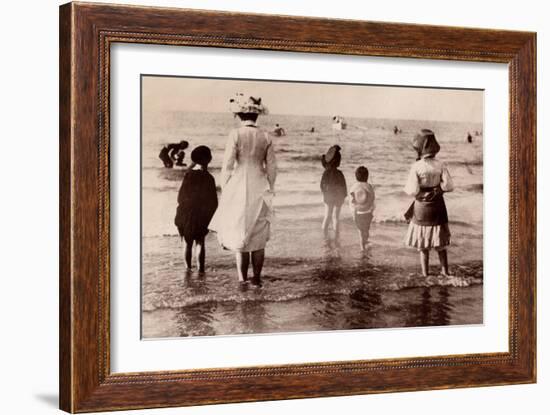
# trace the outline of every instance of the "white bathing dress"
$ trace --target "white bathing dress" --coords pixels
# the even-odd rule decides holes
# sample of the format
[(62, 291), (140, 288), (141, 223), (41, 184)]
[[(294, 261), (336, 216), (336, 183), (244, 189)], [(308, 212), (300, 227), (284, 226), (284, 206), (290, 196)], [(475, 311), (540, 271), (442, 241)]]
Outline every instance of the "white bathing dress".
[(222, 194), (219, 206), (210, 224), (209, 228), (217, 233), (218, 241), (224, 248), (239, 252), (251, 252), (264, 249), (270, 235), (270, 226), (273, 214), (271, 189), (273, 189), (277, 170), (274, 150), (272, 140), (268, 133), (256, 127), (254, 121), (243, 121), (240, 128), (231, 131), (226, 146), (221, 175)]

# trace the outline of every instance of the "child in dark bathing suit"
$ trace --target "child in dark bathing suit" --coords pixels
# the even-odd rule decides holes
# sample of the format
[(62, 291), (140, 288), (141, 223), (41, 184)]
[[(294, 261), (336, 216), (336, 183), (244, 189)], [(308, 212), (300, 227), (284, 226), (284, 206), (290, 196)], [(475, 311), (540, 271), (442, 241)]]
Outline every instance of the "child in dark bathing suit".
[(210, 149), (205, 146), (198, 146), (191, 152), (191, 159), (194, 165), (184, 176), (178, 196), (178, 206), (175, 221), (179, 233), (184, 243), (184, 254), (186, 267), (189, 271), (192, 267), (192, 257), (193, 243), (196, 247), (196, 255), (199, 272), (205, 272), (205, 237), (208, 232), (208, 226), (217, 208), (218, 204), (215, 181), (212, 175), (206, 169), (212, 158)]
[(327, 238), (330, 225), (332, 223), (335, 234), (336, 241), (339, 236), (339, 220), (341, 208), (347, 195), (347, 188), (345, 178), (341, 170), (338, 169), (341, 161), (340, 147), (336, 145), (330, 147), (326, 154), (322, 156), (322, 164), (325, 169), (322, 176), (320, 186), (323, 196), (323, 201), (325, 205), (325, 212), (322, 224), (322, 228), (325, 238)]

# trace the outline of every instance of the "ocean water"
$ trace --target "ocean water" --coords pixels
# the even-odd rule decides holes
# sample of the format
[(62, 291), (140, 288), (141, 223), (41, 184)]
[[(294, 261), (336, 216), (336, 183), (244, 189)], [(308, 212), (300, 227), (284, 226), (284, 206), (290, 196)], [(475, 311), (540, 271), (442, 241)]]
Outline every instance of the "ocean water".
[[(179, 169), (165, 169), (157, 156), (163, 144), (184, 139), (190, 142), (187, 160), (193, 146), (208, 145), (214, 156), (208, 170), (218, 179), (228, 132), (239, 124), (230, 113), (209, 113), (174, 112), (158, 114), (145, 114), (142, 127), (142, 299), (143, 337), (171, 337), (208, 335), (458, 324), (482, 323), (483, 161), (483, 140), (481, 124), (348, 118), (348, 130), (332, 131), (330, 117), (275, 115), (261, 117), (258, 125), (271, 131), (278, 122), (288, 135), (274, 138), (278, 168), (272, 237), (267, 248), (263, 288), (241, 291), (236, 283), (233, 255), (219, 248), (213, 233), (207, 237), (207, 271), (205, 275), (186, 275), (183, 269), (182, 249), (173, 220), (177, 204), (177, 194), (184, 171)], [(437, 158), (446, 161), (457, 189), (446, 196), (453, 242), (449, 254), (453, 278), (431, 277), (427, 280), (418, 275), (418, 259), (415, 251), (403, 247), (402, 240), (407, 227), (402, 217), (412, 200), (402, 190), (415, 155), (410, 144), (412, 136), (421, 128), (430, 128), (435, 132), (442, 149)], [(347, 207), (342, 210), (342, 232), (339, 244), (326, 244), (320, 230), (323, 208), (319, 184), (322, 172), (320, 157), (333, 143), (342, 146), (342, 169), (349, 187), (354, 181), (354, 170), (360, 165), (367, 165), (376, 194), (376, 207), (371, 233), (371, 247), (366, 254), (359, 253), (357, 236)], [(474, 137), (473, 143), (465, 142), (469, 131)], [(400, 134), (393, 134), (394, 124), (402, 130)], [(436, 274), (437, 260), (433, 257), (432, 265)]]

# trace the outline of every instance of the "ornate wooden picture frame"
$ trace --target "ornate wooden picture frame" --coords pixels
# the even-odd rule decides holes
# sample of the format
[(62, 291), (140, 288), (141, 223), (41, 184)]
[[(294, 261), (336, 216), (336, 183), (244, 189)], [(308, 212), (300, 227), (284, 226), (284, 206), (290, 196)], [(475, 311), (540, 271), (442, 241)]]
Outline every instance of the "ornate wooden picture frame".
[[(527, 383), (536, 381), (536, 33), (310, 18), (96, 4), (70, 3), (60, 7), (60, 407), (68, 413), (328, 396)], [(510, 186), (509, 191), (509, 352), (411, 358), (291, 364), (279, 366), (234, 367), (227, 361), (229, 368), (139, 373), (112, 373), (110, 369), (110, 202), (109, 172), (110, 128), (110, 49), (116, 43), (199, 46), (240, 49), (253, 49), (357, 55), (506, 63), (509, 67)]]

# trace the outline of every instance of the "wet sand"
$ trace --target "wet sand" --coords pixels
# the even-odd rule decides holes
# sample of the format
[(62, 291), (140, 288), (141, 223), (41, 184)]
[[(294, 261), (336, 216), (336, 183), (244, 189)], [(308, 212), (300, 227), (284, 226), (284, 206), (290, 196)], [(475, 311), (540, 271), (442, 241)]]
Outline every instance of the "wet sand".
[(233, 253), (219, 249), (214, 233), (207, 236), (207, 272), (203, 275), (185, 273), (179, 237), (143, 238), (144, 252), (142, 334), (143, 338), (199, 336), (329, 330), (477, 324), (483, 323), (483, 283), (482, 236), (468, 224), (451, 224), (452, 246), (449, 251), (451, 278), (438, 276), (439, 266), (436, 252), (431, 255), (431, 277), (421, 277), (417, 251), (401, 245), (407, 224), (401, 223), (373, 223), (371, 230), (371, 244), (366, 253), (360, 252), (357, 234), (351, 219), (344, 213), (339, 242), (325, 243), (320, 228), (320, 220), (317, 216), (307, 220), (289, 219), (284, 211), (278, 213), (267, 249), (262, 288), (241, 289), (237, 283)]

